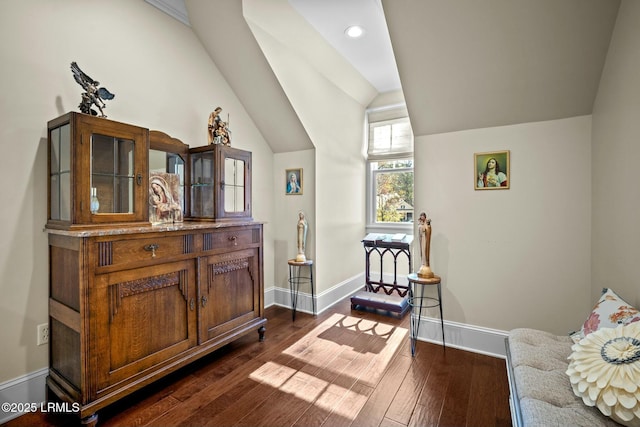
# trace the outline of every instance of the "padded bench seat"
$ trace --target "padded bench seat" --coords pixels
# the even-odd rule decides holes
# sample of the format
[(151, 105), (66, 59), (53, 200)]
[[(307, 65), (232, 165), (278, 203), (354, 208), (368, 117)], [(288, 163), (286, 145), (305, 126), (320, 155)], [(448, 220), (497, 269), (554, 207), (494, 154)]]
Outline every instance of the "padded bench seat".
[(603, 415), (597, 408), (586, 406), (581, 399), (574, 394), (566, 371), (569, 363), (568, 357), (572, 352), (572, 342), (569, 336), (557, 336), (550, 333), (533, 329), (521, 328), (510, 331), (506, 341), (507, 369), (510, 391), (510, 400), (513, 424), (517, 426), (583, 426), (587, 427), (608, 426), (621, 426), (610, 418)]
[(351, 296), (351, 303), (352, 309), (366, 309), (379, 310), (394, 313), (401, 317), (409, 310), (408, 298), (395, 295), (387, 295), (383, 293), (377, 293), (365, 291), (361, 291)]

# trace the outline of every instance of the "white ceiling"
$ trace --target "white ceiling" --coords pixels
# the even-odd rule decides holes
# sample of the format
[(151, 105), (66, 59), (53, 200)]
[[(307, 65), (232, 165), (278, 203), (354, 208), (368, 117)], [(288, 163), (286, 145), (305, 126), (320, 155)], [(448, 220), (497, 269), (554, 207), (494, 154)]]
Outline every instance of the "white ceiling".
[[(346, 57), (361, 80), (379, 93), (402, 87), (415, 136), (564, 118), (591, 114), (621, 0), (260, 0), (185, 0), (167, 0), (146, 0), (179, 19), (182, 13), (246, 108), (275, 152), (292, 151), (313, 146), (301, 125), (300, 120), (265, 58), (243, 14), (243, 3), (252, 10), (254, 23), (260, 17), (273, 26), (262, 28), (297, 53), (305, 51), (310, 62), (348, 94), (365, 93), (345, 77), (352, 73), (341, 64)], [(357, 23), (365, 27), (365, 38), (350, 41), (343, 34), (345, 27)], [(341, 53), (328, 61), (325, 48), (319, 56), (319, 47), (309, 30), (327, 41), (326, 48)], [(280, 115), (276, 120), (261, 124), (262, 111)], [(372, 97), (351, 95), (366, 106)], [(233, 47), (232, 61), (220, 40)], [(306, 35), (292, 39), (300, 30)], [(277, 128), (268, 127), (273, 121), (279, 124)], [(308, 28), (302, 28), (300, 22), (308, 22)], [(312, 38), (315, 44), (304, 47)], [(289, 30), (287, 41), (283, 29)], [(217, 15), (226, 19), (211, 19)]]
[[(399, 77), (380, 0), (288, 0), (292, 7), (335, 49), (380, 93), (401, 89)], [(185, 4), (185, 0), (144, 0), (189, 26), (190, 24), (188, 13)], [(345, 29), (353, 25), (360, 25), (365, 31), (364, 35), (356, 40), (345, 36)]]
[[(382, 6), (379, 0), (288, 0), (294, 9), (343, 56), (381, 93), (401, 89), (400, 81)], [(362, 37), (355, 39), (350, 38), (345, 35), (345, 30), (352, 25), (360, 25), (365, 31)]]

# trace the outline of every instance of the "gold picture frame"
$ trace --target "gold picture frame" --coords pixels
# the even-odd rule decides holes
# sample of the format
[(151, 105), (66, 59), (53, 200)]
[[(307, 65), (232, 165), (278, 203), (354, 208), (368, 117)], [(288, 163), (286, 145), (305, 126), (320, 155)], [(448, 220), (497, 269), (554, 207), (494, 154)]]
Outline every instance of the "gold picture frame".
[(474, 154), (474, 186), (475, 190), (492, 190), (509, 189), (511, 180), (510, 171), (510, 150), (494, 151)]
[(303, 168), (297, 168), (295, 169), (287, 169), (285, 176), (285, 191), (286, 195), (303, 195)]

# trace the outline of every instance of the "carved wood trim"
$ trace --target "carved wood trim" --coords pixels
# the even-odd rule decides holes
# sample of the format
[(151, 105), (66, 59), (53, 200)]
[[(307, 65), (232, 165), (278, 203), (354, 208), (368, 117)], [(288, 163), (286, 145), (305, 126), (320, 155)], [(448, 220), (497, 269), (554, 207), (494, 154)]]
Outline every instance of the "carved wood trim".
[(193, 244), (194, 238), (193, 234), (188, 234), (183, 236), (183, 253), (185, 254), (192, 253), (193, 251)]
[(211, 264), (211, 271), (214, 275), (225, 274), (230, 272), (244, 269), (248, 269), (250, 264), (249, 262), (249, 258), (243, 258), (241, 259), (226, 260), (219, 263)]
[(252, 267), (253, 263), (251, 261), (253, 257), (249, 257), (245, 258), (241, 258), (223, 261), (209, 265), (209, 271), (207, 283), (208, 292), (210, 292), (212, 285), (215, 276), (229, 273), (234, 271), (247, 270), (248, 273), (252, 282), (254, 281)]
[(109, 241), (104, 242), (98, 242), (98, 263), (99, 267), (111, 265), (113, 260), (112, 243), (113, 242)]
[(110, 312), (110, 321), (112, 321), (117, 313), (123, 298), (141, 293), (153, 291), (160, 289), (177, 285), (185, 301), (188, 302), (187, 269), (156, 276), (142, 278), (120, 283), (116, 283), (109, 286)]
[(213, 249), (213, 233), (204, 233), (203, 236), (203, 250), (207, 251)]

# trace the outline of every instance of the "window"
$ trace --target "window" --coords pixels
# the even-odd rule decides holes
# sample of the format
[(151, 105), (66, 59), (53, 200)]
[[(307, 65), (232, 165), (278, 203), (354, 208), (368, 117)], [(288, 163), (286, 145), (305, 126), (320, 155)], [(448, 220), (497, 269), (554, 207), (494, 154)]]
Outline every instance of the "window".
[(368, 231), (381, 231), (402, 228), (410, 230), (413, 226), (414, 206), (413, 194), (414, 188), (413, 153), (413, 135), (406, 109), (405, 107), (368, 112), (368, 118), (369, 122), (368, 153)]
[(375, 198), (375, 223), (411, 223), (413, 220), (413, 159), (405, 159), (403, 160), (380, 161), (370, 162), (370, 166), (372, 173), (372, 181)]

